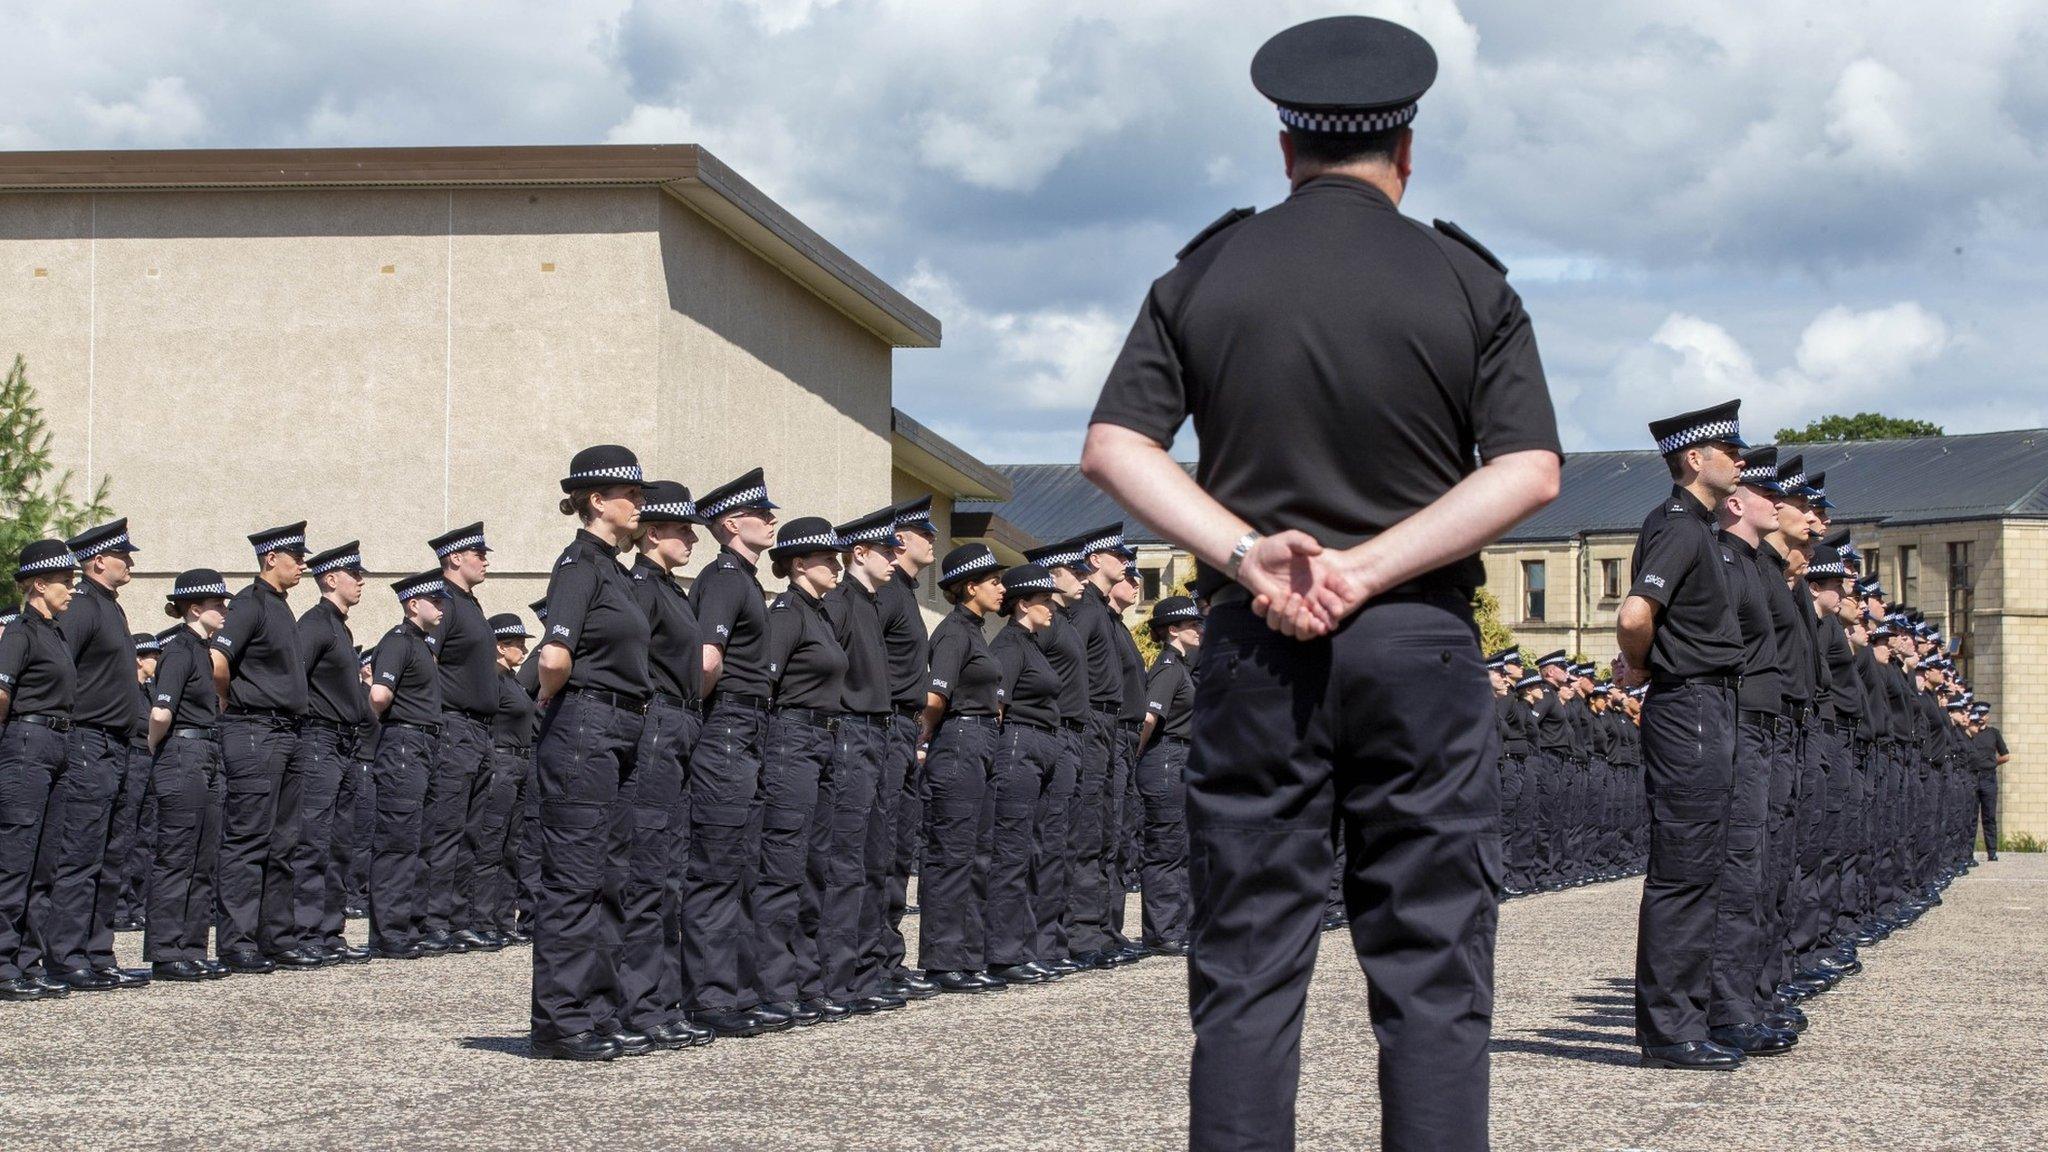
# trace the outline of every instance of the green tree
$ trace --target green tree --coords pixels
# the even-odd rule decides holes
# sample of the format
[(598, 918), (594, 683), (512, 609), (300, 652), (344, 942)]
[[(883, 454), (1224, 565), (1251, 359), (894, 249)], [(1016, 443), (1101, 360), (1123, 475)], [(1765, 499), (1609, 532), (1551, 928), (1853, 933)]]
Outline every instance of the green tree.
[(1888, 440), (1943, 435), (1943, 428), (1927, 421), (1889, 417), (1875, 412), (1861, 412), (1851, 416), (1831, 415), (1812, 421), (1803, 429), (1784, 428), (1779, 430), (1776, 437), (1777, 443), (1833, 443), (1849, 441)]
[(1474, 615), (1481, 632), (1482, 652), (1489, 654), (1519, 645), (1512, 631), (1501, 620), (1498, 600), (1487, 588), (1479, 587), (1474, 592), (1473, 603)]
[(68, 470), (51, 478), (51, 435), (29, 383), (24, 359), (18, 354), (0, 386), (0, 563), (11, 569), (15, 558), (26, 543), (51, 535), (69, 535), (109, 515), (107, 478), (102, 478), (89, 499), (82, 504), (70, 494), (72, 475)]

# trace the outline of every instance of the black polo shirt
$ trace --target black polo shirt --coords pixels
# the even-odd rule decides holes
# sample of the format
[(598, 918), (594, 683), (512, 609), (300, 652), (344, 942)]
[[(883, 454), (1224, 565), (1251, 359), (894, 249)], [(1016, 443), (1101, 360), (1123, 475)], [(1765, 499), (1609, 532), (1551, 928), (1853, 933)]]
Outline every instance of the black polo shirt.
[(37, 714), (69, 717), (77, 694), (77, 674), (70, 649), (55, 623), (32, 607), (24, 606), (15, 622), (8, 625), (0, 636), (0, 688), (10, 695), (9, 717)]
[(1533, 738), (1534, 716), (1528, 705), (1520, 699), (1519, 693), (1511, 690), (1507, 695), (1496, 697), (1496, 722), (1501, 735), (1503, 755), (1527, 756), (1534, 749)]
[(497, 706), (496, 637), (476, 597), (444, 580), (443, 615), (430, 640), (441, 672), (442, 708), (488, 718)]
[(1902, 744), (1913, 739), (1916, 713), (1909, 699), (1911, 690), (1907, 676), (1898, 663), (1897, 655), (1893, 654), (1889, 662), (1878, 666), (1878, 680), (1885, 697), (1889, 724), (1888, 731), (1889, 738)]
[(492, 721), (492, 737), (494, 745), (510, 748), (530, 747), (536, 740), (537, 709), (533, 698), (521, 684), (515, 673), (500, 669), (497, 678), (499, 692), (496, 709)]
[(824, 611), (832, 624), (836, 638), (848, 659), (843, 708), (849, 712), (877, 714), (892, 710), (892, 681), (881, 616), (880, 588), (872, 593), (849, 574), (823, 599)]
[(1778, 715), (1784, 710), (1782, 680), (1778, 664), (1777, 640), (1765, 578), (1758, 566), (1756, 548), (1738, 536), (1723, 531), (1720, 535), (1721, 550), (1730, 566), (1728, 576), (1744, 647), (1738, 705), (1742, 710)]
[(891, 579), (877, 589), (877, 605), (888, 662), (889, 691), (892, 705), (922, 708), (927, 685), (930, 638), (917, 595), (914, 578), (900, 568), (892, 570)]
[(1119, 719), (1141, 723), (1148, 709), (1147, 670), (1130, 629), (1123, 622), (1122, 618), (1112, 612), (1113, 631), (1111, 635), (1116, 647), (1120, 677)]
[(308, 672), (308, 715), (337, 724), (358, 726), (367, 720), (368, 712), (351, 630), (344, 615), (323, 596), (297, 621), (302, 661)]
[(1146, 710), (1157, 718), (1154, 736), (1188, 737), (1195, 682), (1190, 667), (1182, 653), (1170, 644), (1163, 647), (1148, 676)]
[(652, 694), (648, 657), (652, 627), (634, 599), (631, 580), (612, 547), (587, 530), (578, 529), (574, 539), (557, 560), (548, 584), (546, 633), (542, 643), (563, 646), (573, 661), (565, 689), (605, 691), (643, 700)]
[(1059, 685), (1057, 675), (1031, 633), (1013, 621), (1001, 627), (989, 648), (1001, 671), (1006, 719), (1024, 722), (1044, 728), (1057, 728), (1060, 716), (1058, 703)]
[(1568, 758), (1580, 755), (1576, 730), (1571, 718), (1569, 700), (1562, 699), (1556, 686), (1545, 682), (1533, 709), (1537, 746), (1547, 752)]
[(1712, 512), (1686, 489), (1675, 485), (1671, 495), (1645, 518), (1632, 559), (1633, 583), (1629, 595), (1646, 598), (1665, 609), (1657, 619), (1649, 652), (1649, 672), (1659, 680), (1681, 680), (1697, 677), (1739, 675), (1745, 651), (1727, 574), (1731, 566), (1721, 555)]
[(210, 648), (225, 655), (231, 673), (226, 710), (267, 710), (303, 715), (308, 705), (307, 680), (297, 633), (297, 623), (285, 594), (258, 579), (233, 598), (223, 628), (210, 640)]
[(189, 626), (182, 626), (162, 641), (162, 651), (153, 685), (152, 707), (172, 712), (172, 727), (210, 727), (216, 725), (219, 712), (218, 697), (207, 645)]
[(1092, 583), (1085, 586), (1080, 597), (1069, 610), (1070, 618), (1084, 641), (1091, 708), (1121, 713), (1124, 700), (1124, 670), (1115, 633), (1124, 628), (1101, 592)]
[(69, 649), (77, 675), (76, 696), (71, 710), (74, 723), (97, 725), (125, 736), (133, 729), (135, 715), (135, 663), (134, 644), (125, 613), (118, 601), (117, 594), (88, 577), (81, 577), (70, 603), (55, 622)]
[(1824, 709), (1832, 692), (1832, 682), (1828, 674), (1820, 636), (1820, 623), (1813, 592), (1802, 574), (1791, 578), (1790, 587), (1799, 610), (1799, 617), (1807, 630), (1807, 678), (1817, 709)]
[(1071, 607), (1058, 605), (1055, 610), (1051, 626), (1033, 635), (1060, 681), (1059, 708), (1062, 720), (1087, 720), (1090, 706), (1090, 684), (1085, 641), (1071, 619)]
[(956, 606), (932, 634), (928, 691), (947, 699), (947, 713), (968, 716), (995, 716), (1004, 702), (1005, 694), (1001, 672), (983, 635), (983, 620), (963, 606)]
[[(1504, 275), (1467, 245), (1402, 216), (1385, 194), (1363, 182), (1334, 174), (1306, 181), (1282, 204), (1197, 242), (1151, 289), (1106, 384), (1091, 420), (1128, 427), (1166, 446), (1190, 415), (1202, 447), (1195, 477), (1203, 489), (1262, 533), (1302, 529), (1329, 547), (1345, 548), (1377, 535), (1438, 499), (1485, 459), (1521, 450), (1559, 451), (1555, 421), (1530, 322)], [(1448, 564), (1435, 581), (1464, 588), (1484, 583), (1484, 568), (1476, 554)], [(1206, 594), (1229, 580), (1203, 566), (1197, 585)]]
[(843, 710), (848, 659), (819, 600), (794, 585), (776, 596), (768, 610), (768, 665), (775, 705), (838, 712)]
[(393, 692), (394, 698), (381, 717), (383, 722), (432, 727), (440, 725), (442, 707), (440, 670), (424, 633), (407, 620), (394, 627), (379, 642), (373, 658), (373, 686), (382, 686)]
[(1981, 728), (1977, 734), (1969, 739), (1974, 761), (1972, 767), (1979, 772), (1993, 772), (1998, 766), (1997, 757), (2010, 754), (1997, 728), (1987, 725)]
[(693, 703), (701, 698), (702, 668), (701, 641), (696, 614), (687, 595), (669, 573), (643, 555), (637, 557), (629, 573), (633, 598), (650, 622), (651, 632), (648, 660), (653, 690)]
[(1757, 549), (1758, 566), (1768, 595), (1778, 650), (1781, 690), (1788, 705), (1811, 706), (1814, 698), (1814, 657), (1810, 610), (1803, 609), (1786, 576), (1786, 559), (1766, 540)]
[(1856, 674), (1864, 708), (1855, 733), (1862, 739), (1871, 740), (1889, 736), (1890, 727), (1890, 707), (1880, 678), (1883, 672), (1875, 658), (1872, 648), (1867, 644), (1854, 650), (1853, 668)]
[(1863, 700), (1854, 667), (1854, 655), (1844, 626), (1838, 616), (1831, 615), (1817, 619), (1816, 635), (1820, 657), (1830, 685), (1829, 702), (1835, 723), (1853, 726), (1861, 725), (1863, 717)]
[(728, 548), (722, 548), (710, 565), (696, 578), (691, 594), (704, 646), (722, 649), (724, 659), (714, 690), (766, 697), (772, 695), (773, 679), (768, 669), (768, 615), (765, 597), (755, 566)]

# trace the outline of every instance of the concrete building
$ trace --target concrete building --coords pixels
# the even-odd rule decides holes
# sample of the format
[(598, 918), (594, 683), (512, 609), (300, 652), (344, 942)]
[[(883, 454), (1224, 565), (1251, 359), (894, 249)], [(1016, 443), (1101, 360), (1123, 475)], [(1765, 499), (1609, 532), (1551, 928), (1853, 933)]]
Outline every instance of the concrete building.
[[(1823, 471), (1838, 523), (1854, 526), (1857, 545), (1894, 599), (1916, 605), (1960, 643), (1956, 658), (1977, 691), (1997, 707), (1993, 717), (2015, 755), (2001, 780), (2001, 812), (2005, 829), (2048, 837), (2048, 663), (2038, 655), (2048, 649), (2048, 429), (1800, 447), (1809, 474)], [(1633, 543), (1644, 517), (1671, 488), (1667, 468), (1654, 451), (1575, 453), (1565, 459), (1560, 498), (1484, 552), (1488, 588), (1500, 604), (1500, 619), (1533, 654), (1561, 647), (1604, 664), (1613, 658), (1615, 615), (1630, 586)], [(1020, 531), (1055, 540), (1125, 516), (1071, 465), (1015, 465), (997, 469), (1015, 486), (1011, 501), (962, 507), (1013, 522)], [(1141, 555), (1147, 602), (1191, 572), (1189, 559), (1135, 521), (1126, 529)]]
[(128, 611), (138, 625), (157, 622), (156, 599), (176, 570), (204, 563), (242, 574), (251, 567), (246, 532), (304, 518), (315, 549), (358, 537), (380, 585), (367, 597), (354, 631), (368, 640), (397, 617), (382, 580), (432, 565), (425, 539), (480, 518), (496, 551), (485, 607), (510, 611), (535, 598), (573, 527), (555, 508), (569, 455), (594, 441), (633, 446), (650, 476), (678, 479), (700, 492), (760, 464), (786, 514), (846, 518), (902, 495), (934, 493), (943, 529), (955, 498), (1006, 499), (1003, 479), (892, 407), (892, 350), (937, 346), (940, 322), (832, 245), (701, 148), (674, 146), (27, 153), (0, 154), (0, 355), (23, 354), (54, 433), (57, 463), (82, 479), (111, 476), (113, 507), (132, 518), (142, 574)]

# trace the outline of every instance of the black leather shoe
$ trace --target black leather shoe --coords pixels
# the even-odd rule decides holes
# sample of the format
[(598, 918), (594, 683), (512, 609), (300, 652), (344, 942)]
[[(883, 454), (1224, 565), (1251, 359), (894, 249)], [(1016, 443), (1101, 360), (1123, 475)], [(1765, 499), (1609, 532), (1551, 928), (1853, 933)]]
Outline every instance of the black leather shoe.
[(1808, 1021), (1804, 1013), (1795, 1007), (1788, 1006), (1772, 1013), (1765, 1018), (1764, 1023), (1769, 1027), (1782, 1032), (1802, 1033), (1808, 1028)]
[(420, 944), (415, 943), (401, 947), (378, 947), (370, 949), (371, 958), (383, 960), (416, 960), (422, 958), (427, 954)]
[(1335, 931), (1344, 927), (1347, 922), (1344, 917), (1333, 915), (1324, 918), (1321, 923), (1321, 929), (1325, 932)]
[(936, 997), (939, 993), (937, 986), (920, 977), (882, 981), (878, 994), (901, 998), (907, 1001), (914, 1000), (926, 1000)]
[(722, 1037), (751, 1037), (760, 1035), (765, 1029), (763, 1022), (750, 1012), (737, 1010), (727, 1011), (710, 1010), (690, 1013), (692, 1023), (705, 1028)]
[(851, 1014), (850, 1010), (837, 1002), (822, 998), (811, 998), (802, 1002), (802, 1007), (817, 1014), (823, 1023), (836, 1023), (846, 1020)]
[(1014, 984), (1033, 985), (1046, 982), (1046, 976), (1023, 964), (996, 967), (988, 971), (987, 976), (1003, 984)]
[(464, 929), (452, 934), (451, 940), (467, 947), (463, 950), (495, 952), (502, 949), (504, 944), (493, 941), (470, 929)]
[(1064, 976), (1073, 974), (1083, 970), (1081, 966), (1068, 957), (1046, 962), (1043, 966), (1047, 968), (1057, 976)]
[(221, 961), (229, 971), (239, 974), (266, 974), (276, 971), (277, 964), (255, 952), (241, 951), (234, 951), (221, 956)]
[(13, 1002), (30, 1002), (58, 998), (37, 981), (25, 976), (0, 983), (0, 1001)]
[(1732, 1048), (1747, 1056), (1773, 1056), (1790, 1052), (1797, 1045), (1797, 1034), (1787, 1031), (1780, 1031), (1761, 1024), (1747, 1024), (1711, 1029), (1709, 1035), (1712, 1042), (1726, 1048)]
[(1707, 1041), (1691, 1041), (1674, 1044), (1642, 1047), (1639, 1064), (1644, 1067), (1710, 1071), (1731, 1071), (1743, 1065), (1744, 1057), (1740, 1051)]
[(1827, 956), (1816, 962), (1816, 967), (1835, 974), (1840, 979), (1860, 974), (1863, 970), (1863, 965), (1855, 957)]
[(630, 1056), (637, 1056), (649, 1054), (655, 1050), (654, 1042), (646, 1033), (630, 1029), (615, 1019), (599, 1027), (596, 1032), (618, 1045), (623, 1055)]
[(1138, 944), (1127, 942), (1118, 949), (1119, 963), (1124, 964), (1134, 964), (1146, 959), (1151, 955), (1150, 950)]
[(226, 979), (234, 973), (220, 959), (214, 959), (204, 959), (199, 962), (206, 971), (209, 979)]
[(1811, 983), (1817, 982), (1823, 985), (1825, 989), (1832, 989), (1843, 978), (1843, 974), (1833, 969), (1814, 967), (1800, 968), (1795, 972), (1794, 979)]
[(1067, 961), (1076, 971), (1100, 971), (1115, 967), (1115, 963), (1106, 953), (1091, 950), (1075, 954)]
[(270, 954), (266, 957), (276, 968), (288, 970), (307, 970), (316, 969), (323, 966), (324, 960), (302, 948), (293, 948)]
[(1002, 992), (1009, 990), (1009, 985), (1004, 981), (992, 976), (987, 972), (978, 970), (968, 974), (980, 982), (984, 990), (990, 992)]
[(796, 1018), (791, 1014), (781, 1010), (779, 1006), (771, 1003), (763, 1003), (752, 1008), (749, 1013), (761, 1026), (763, 1032), (779, 1032), (788, 1030), (795, 1026)]
[(157, 962), (152, 965), (152, 974), (157, 979), (173, 982), (202, 982), (209, 979), (204, 965), (199, 962), (190, 960)]
[(610, 1061), (623, 1054), (623, 1048), (616, 1040), (593, 1031), (587, 1031), (558, 1039), (548, 1040), (530, 1039), (531, 1051), (536, 1058), (584, 1061)]
[(353, 946), (344, 942), (330, 947), (328, 951), (331, 961), (338, 964), (355, 964), (366, 963), (372, 959), (372, 952), (367, 948)]
[(941, 993), (957, 994), (978, 993), (984, 991), (985, 985), (974, 973), (961, 971), (927, 971), (926, 979), (935, 985)]
[(675, 1020), (649, 1028), (645, 1033), (656, 1049), (676, 1050), (710, 1043), (716, 1036), (711, 1030), (694, 1025), (685, 1020)]
[(796, 1027), (809, 1027), (821, 1022), (823, 1016), (803, 1002), (793, 1001), (765, 1003), (757, 1007), (756, 1012), (766, 1009), (787, 1016)]
[(907, 1002), (903, 997), (883, 991), (847, 1003), (848, 1009), (855, 1014), (864, 1015), (904, 1008)]
[(1992, 849), (1987, 851), (1987, 861), (1997, 861), (1999, 858), (1997, 851)]
[(1033, 961), (1028, 963), (1024, 967), (1039, 974), (1045, 982), (1053, 982), (1063, 979), (1063, 974), (1055, 970), (1044, 962)]
[(1189, 945), (1183, 941), (1167, 941), (1150, 947), (1149, 951), (1152, 956), (1161, 957), (1186, 957), (1189, 952)]
[(144, 987), (150, 984), (153, 972), (151, 968), (130, 968), (107, 967), (94, 969), (100, 974), (116, 979), (119, 988), (131, 988)]
[(112, 990), (121, 986), (118, 978), (103, 975), (88, 968), (83, 968), (61, 972), (56, 979), (75, 991), (86, 992)]
[(530, 943), (532, 939), (531, 932), (522, 928), (516, 928), (505, 931), (502, 935), (508, 944), (517, 945)]
[(345, 919), (362, 919), (366, 917), (367, 913), (363, 907), (353, 904), (345, 905), (344, 912)]
[(419, 941), (420, 946), (430, 957), (446, 954), (461, 954), (470, 951), (469, 945), (457, 939), (445, 931), (424, 934)]

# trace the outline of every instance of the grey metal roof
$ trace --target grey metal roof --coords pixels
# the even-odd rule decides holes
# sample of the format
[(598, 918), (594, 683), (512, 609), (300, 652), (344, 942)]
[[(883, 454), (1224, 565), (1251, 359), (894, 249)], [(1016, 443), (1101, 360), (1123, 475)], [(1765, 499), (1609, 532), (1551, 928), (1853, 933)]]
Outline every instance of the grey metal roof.
[[(1897, 440), (1785, 446), (1784, 453), (1801, 452), (1808, 474), (1822, 470), (1838, 522), (1907, 524), (2005, 517), (2048, 518), (2048, 428)], [(1533, 542), (1568, 539), (1581, 534), (1633, 532), (1672, 486), (1664, 463), (1653, 450), (1567, 454), (1558, 499), (1507, 534), (1504, 542)], [(962, 510), (994, 510), (1043, 541), (1057, 541), (1118, 519), (1127, 520), (1126, 537), (1133, 544), (1164, 544), (1154, 531), (1136, 521), (1082, 476), (1077, 465), (995, 465), (1013, 483), (1014, 497), (1006, 503), (961, 503)]]

